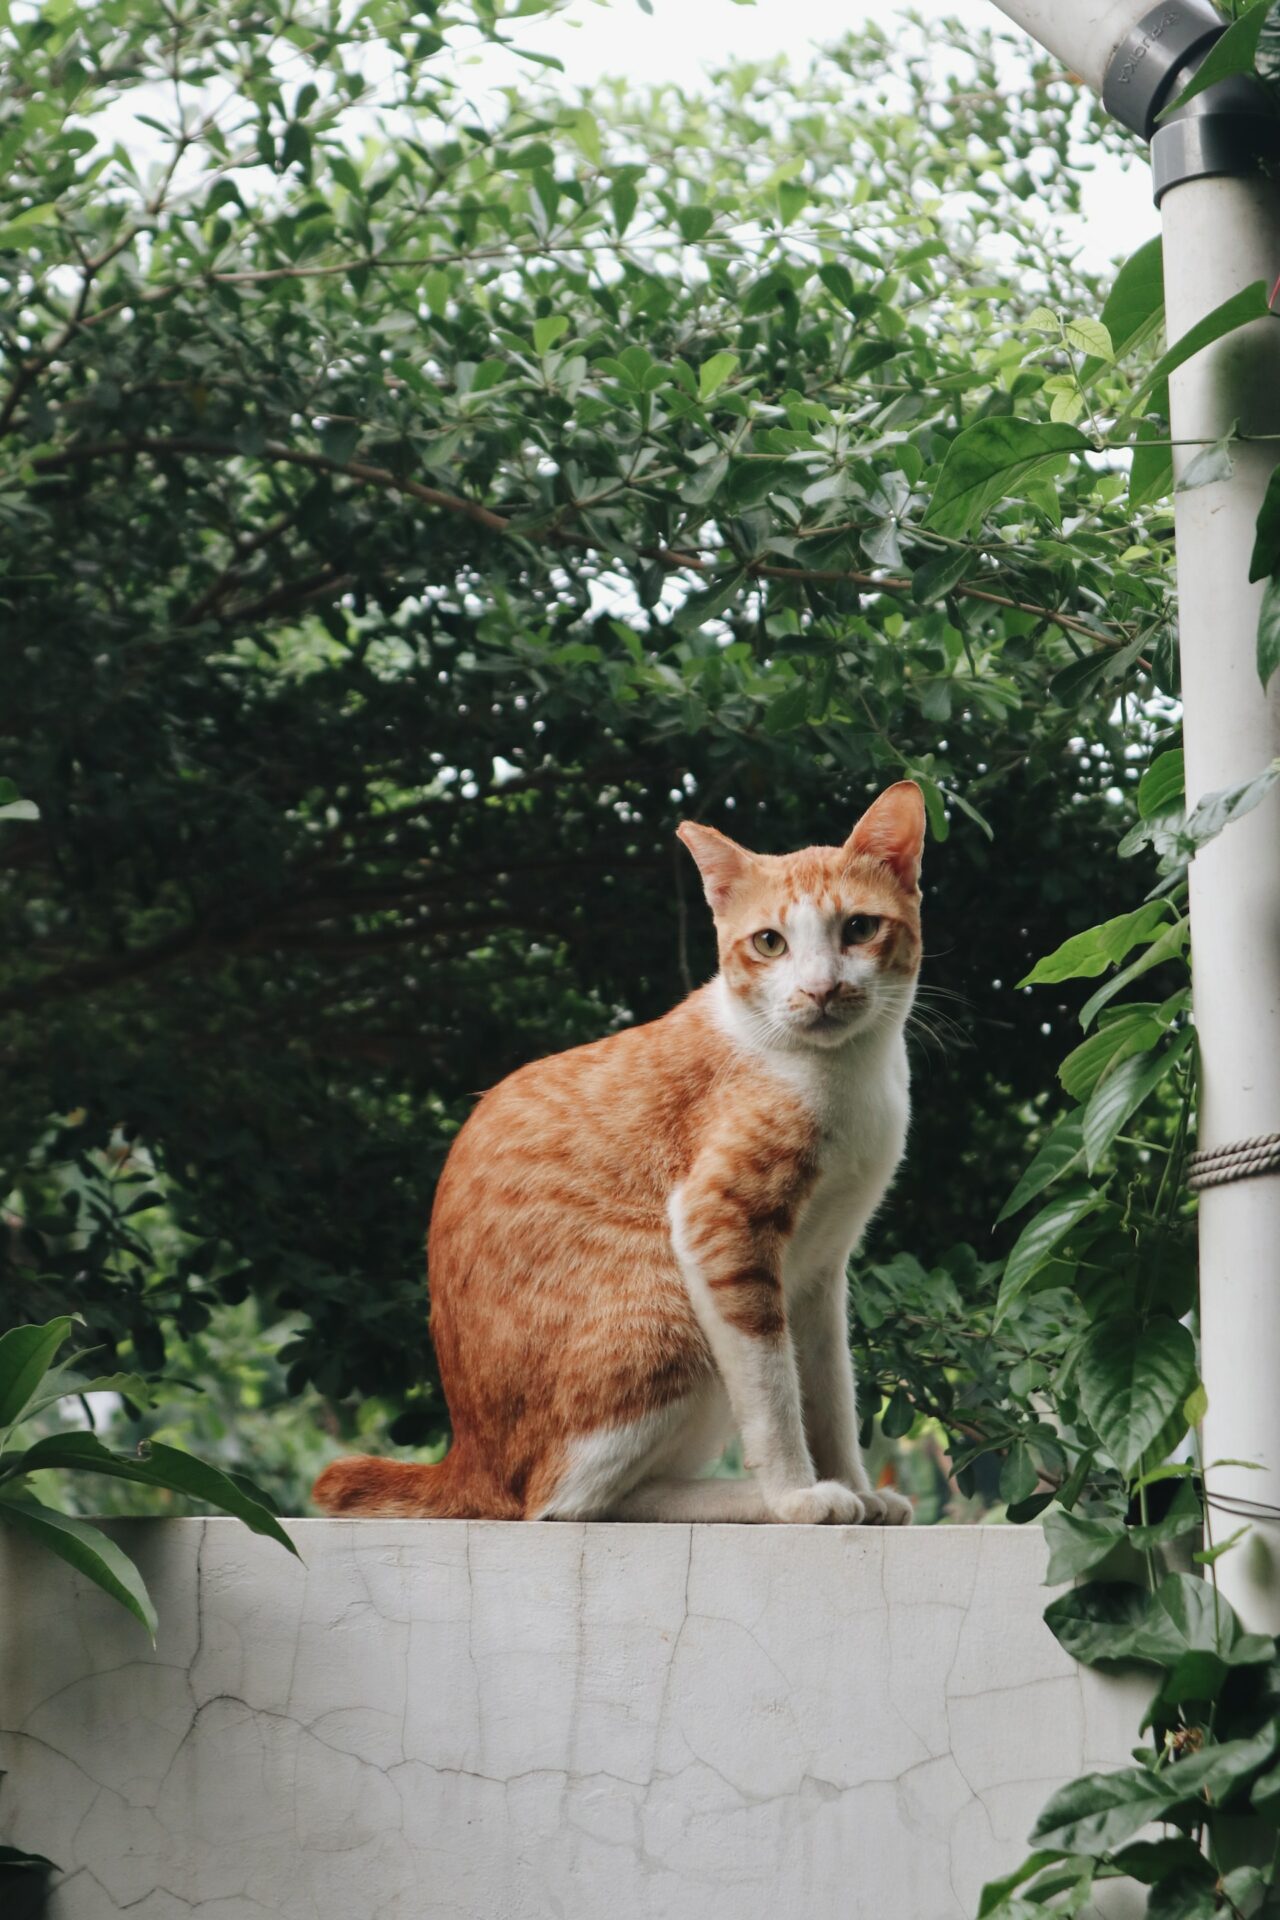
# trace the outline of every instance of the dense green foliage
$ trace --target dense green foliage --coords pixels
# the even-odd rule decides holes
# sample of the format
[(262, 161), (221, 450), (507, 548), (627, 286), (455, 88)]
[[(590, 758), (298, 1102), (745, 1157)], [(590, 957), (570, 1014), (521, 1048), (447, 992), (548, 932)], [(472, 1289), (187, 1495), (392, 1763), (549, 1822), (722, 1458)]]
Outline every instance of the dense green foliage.
[[(130, 2), (74, 13), (47, 5), (10, 27), (3, 97), (3, 286), (4, 770), (39, 817), (5, 822), (2, 1153), (15, 1221), (5, 1285), (34, 1316), (76, 1301), (97, 1337), (146, 1369), (226, 1299), (302, 1315), (287, 1355), (291, 1386), (406, 1399), (429, 1374), (419, 1255), (435, 1172), (474, 1091), (529, 1056), (659, 1012), (710, 964), (709, 934), (670, 832), (687, 809), (768, 848), (840, 835), (877, 784), (907, 771), (925, 784), (936, 840), (928, 861), (928, 973), (942, 1046), (920, 1038), (915, 1146), (872, 1250), (950, 1264), (970, 1330), (992, 1311), (993, 1269), (954, 1247), (982, 1248), (1062, 1049), (1068, 1009), (1010, 991), (1038, 953), (1128, 893), (1108, 854), (1127, 821), (1138, 701), (1173, 679), (1164, 522), (1135, 516), (1109, 458), (1038, 450), (1017, 496), (924, 521), (931, 486), (960, 428), (1037, 421), (1070, 444), (1127, 385), (1095, 357), (1098, 290), (1059, 256), (1074, 177), (1057, 163), (1086, 128), (1078, 90), (1046, 66), (1005, 93), (993, 51), (871, 31), (798, 78), (730, 70), (710, 96), (569, 100), (533, 66), (483, 120), (462, 90), (454, 51), (494, 10), (434, 21), (375, 4), (343, 31), (323, 8), (151, 7)], [(871, 1369), (956, 1430), (988, 1424), (954, 1378), (962, 1325), (928, 1376), (868, 1321)], [(440, 1431), (437, 1399), (400, 1436)]]
[[(710, 968), (710, 934), (671, 829), (691, 812), (766, 850), (837, 837), (886, 779), (919, 779), (932, 826), (912, 1152), (853, 1280), (865, 1401), (889, 1442), (914, 1431), (967, 1492), (1047, 1522), (1059, 1578), (1162, 1550), (1199, 1526), (1198, 1476), (1161, 1468), (1203, 1412), (1194, 1341), (1194, 1215), (1181, 1181), (1196, 1092), (1187, 977), (1186, 862), (1280, 774), (1185, 808), (1177, 730), (1166, 377), (1191, 351), (1268, 310), (1265, 287), (1248, 288), (1162, 356), (1159, 246), (1142, 248), (1105, 296), (1062, 245), (1082, 151), (1116, 141), (1066, 75), (969, 35), (867, 30), (805, 73), (730, 66), (707, 93), (568, 97), (537, 61), (538, 0), (360, 8), (111, 0), (81, 13), (50, 0), (6, 26), (0, 96), (0, 601), (4, 609), (1, 789), (0, 1161), (10, 1220), (0, 1280), (34, 1320), (77, 1306), (91, 1339), (144, 1375), (190, 1365), (212, 1389), (189, 1420), (235, 1464), (236, 1428), (273, 1409), (265, 1473), (296, 1500), (321, 1416), (329, 1438), (394, 1411), (393, 1440), (442, 1437), (421, 1299), (421, 1241), (436, 1173), (476, 1091), (525, 1059), (660, 1012)], [(1148, 1560), (1149, 1590), (1112, 1582), (1055, 1603), (1050, 1622), (1073, 1654), (1160, 1666), (1150, 1766), (1071, 1787), (1045, 1811), (1036, 1861), (985, 1901), (1004, 1920), (1084, 1908), (1098, 1875), (1146, 1880), (1155, 1914), (1253, 1913), (1270, 1894), (1219, 1818), (1273, 1820), (1276, 1646), (1244, 1634), (1207, 1585)], [(1257, 655), (1264, 684), (1280, 659), (1280, 488), (1271, 489), (1253, 564), (1268, 586)], [(523, 46), (503, 95), (471, 99), (460, 52), (501, 37)], [(1219, 58), (1247, 64), (1269, 41), (1256, 8)], [(1182, 484), (1208, 484), (1230, 470), (1228, 447), (1206, 448)], [(1154, 1817), (1190, 1836), (1153, 1853), (1131, 1837)], [(135, 1382), (140, 1431), (170, 1418)]]

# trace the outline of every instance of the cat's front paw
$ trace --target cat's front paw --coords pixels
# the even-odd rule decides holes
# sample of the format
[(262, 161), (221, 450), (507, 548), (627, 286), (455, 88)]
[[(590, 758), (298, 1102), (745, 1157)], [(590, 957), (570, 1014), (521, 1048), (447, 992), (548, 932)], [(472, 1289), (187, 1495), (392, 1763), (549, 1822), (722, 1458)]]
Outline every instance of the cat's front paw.
[(857, 1525), (863, 1522), (866, 1510), (863, 1497), (837, 1481), (822, 1481), (812, 1486), (768, 1497), (768, 1506), (777, 1521), (793, 1524), (830, 1524)]
[(865, 1524), (880, 1526), (906, 1526), (912, 1524), (913, 1508), (908, 1498), (895, 1490), (887, 1488), (864, 1492), (859, 1496), (865, 1509)]

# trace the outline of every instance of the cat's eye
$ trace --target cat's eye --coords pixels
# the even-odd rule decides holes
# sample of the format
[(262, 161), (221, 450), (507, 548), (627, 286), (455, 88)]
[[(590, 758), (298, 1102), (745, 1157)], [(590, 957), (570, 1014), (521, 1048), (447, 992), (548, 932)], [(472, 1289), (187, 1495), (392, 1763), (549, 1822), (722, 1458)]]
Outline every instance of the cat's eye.
[(752, 945), (759, 954), (770, 959), (779, 957), (787, 952), (787, 941), (777, 930), (767, 929), (756, 933), (752, 939)]
[(855, 945), (864, 944), (874, 939), (882, 924), (880, 917), (866, 914), (855, 914), (846, 921), (842, 936), (844, 945)]

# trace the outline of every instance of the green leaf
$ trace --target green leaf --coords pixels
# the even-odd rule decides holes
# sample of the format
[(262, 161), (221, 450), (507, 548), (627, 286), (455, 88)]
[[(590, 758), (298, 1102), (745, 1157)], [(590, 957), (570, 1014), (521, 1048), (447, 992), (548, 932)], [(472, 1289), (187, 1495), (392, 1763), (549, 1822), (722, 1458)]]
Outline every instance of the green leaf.
[(1137, 795), (1139, 814), (1145, 820), (1165, 811), (1184, 797), (1185, 783), (1184, 752), (1179, 747), (1159, 755), (1142, 776)]
[(1137, 1659), (1134, 1649), (1135, 1634), (1143, 1627), (1149, 1612), (1149, 1598), (1142, 1589), (1128, 1582), (1096, 1582), (1070, 1589), (1047, 1607), (1043, 1618), (1067, 1653), (1084, 1665)]
[(565, 315), (553, 314), (538, 318), (534, 321), (532, 331), (535, 350), (540, 354), (546, 354), (567, 330), (570, 324), (569, 320)]
[(688, 206), (679, 208), (676, 215), (677, 224), (682, 240), (687, 244), (694, 244), (705, 236), (714, 223), (714, 215), (711, 209), (700, 206)]
[(1115, 1315), (1093, 1326), (1079, 1352), (1076, 1376), (1082, 1406), (1101, 1443), (1123, 1473), (1130, 1473), (1172, 1415), (1179, 1412), (1196, 1379), (1195, 1349), (1191, 1334), (1179, 1322), (1161, 1316), (1144, 1325), (1135, 1315)]
[(127, 1608), (142, 1623), (154, 1643), (158, 1624), (155, 1610), (138, 1569), (111, 1540), (91, 1523), (51, 1510), (29, 1496), (18, 1499), (0, 1493), (0, 1522), (49, 1549), (90, 1579)]
[(1280, 1733), (1280, 1724), (1273, 1720), (1253, 1736), (1205, 1746), (1201, 1751), (1174, 1763), (1166, 1776), (1171, 1791), (1179, 1801), (1206, 1796), (1216, 1803), (1223, 1801), (1243, 1782), (1259, 1772), (1274, 1755)]
[(1064, 332), (1067, 342), (1086, 354), (1101, 360), (1111, 361), (1115, 356), (1111, 335), (1107, 326), (1100, 320), (1088, 318), (1076, 318), (1065, 323)]
[(808, 716), (810, 695), (808, 685), (799, 681), (771, 701), (765, 715), (764, 724), (766, 733), (772, 736), (778, 736), (803, 724)]
[(1202, 1505), (1191, 1480), (1184, 1480), (1177, 1488), (1168, 1510), (1161, 1520), (1128, 1528), (1128, 1535), (1133, 1546), (1140, 1551), (1148, 1551), (1192, 1532), (1199, 1532), (1203, 1523)]
[(1255, 540), (1250, 563), (1249, 580), (1253, 582), (1270, 578), (1273, 574), (1280, 573), (1280, 465), (1271, 474), (1256, 521)]
[(1170, 910), (1167, 902), (1156, 900), (1071, 937), (1050, 955), (1043, 959), (1018, 983), (1019, 987), (1098, 975), (1119, 962), (1134, 946), (1153, 939)]
[(1118, 973), (1091, 996), (1079, 1013), (1080, 1026), (1087, 1031), (1096, 1015), (1118, 994), (1134, 981), (1160, 965), (1181, 955), (1189, 937), (1187, 921), (1180, 919), (1165, 929), (1144, 954)]
[(1118, 1516), (1108, 1515), (1092, 1517), (1066, 1511), (1059, 1507), (1047, 1513), (1043, 1523), (1050, 1554), (1044, 1585), (1060, 1585), (1089, 1571), (1110, 1555), (1127, 1538), (1124, 1523)]
[(69, 1335), (73, 1320), (63, 1315), (42, 1325), (23, 1325), (13, 1328), (0, 1339), (0, 1429), (16, 1424), (50, 1366), (54, 1355)]
[(1280, 573), (1273, 573), (1266, 581), (1259, 613), (1257, 636), (1257, 670), (1261, 686), (1266, 689), (1280, 664)]
[(976, 567), (979, 556), (974, 549), (967, 547), (945, 549), (934, 554), (912, 575), (911, 589), (913, 598), (919, 605), (927, 605), (941, 599), (965, 579)]
[(1193, 1552), (1192, 1557), (1195, 1564), (1203, 1566), (1214, 1566), (1221, 1557), (1233, 1550), (1238, 1543), (1250, 1533), (1251, 1527), (1247, 1524), (1237, 1529), (1225, 1539), (1210, 1547), (1206, 1547)]
[(1176, 491), (1185, 492), (1230, 479), (1234, 471), (1234, 461), (1231, 449), (1237, 438), (1235, 425), (1222, 439), (1200, 449), (1186, 467), (1177, 482)]
[(899, 1386), (890, 1397), (881, 1416), (882, 1431), (886, 1437), (892, 1439), (902, 1437), (909, 1433), (914, 1422), (916, 1409), (908, 1393)]
[(1132, 450), (1128, 495), (1130, 511), (1152, 504), (1170, 494), (1175, 486), (1168, 424), (1144, 419), (1137, 423)]
[(1031, 1836), (1033, 1841), (1044, 1841), (1056, 1849), (1101, 1857), (1160, 1816), (1170, 1802), (1170, 1794), (1161, 1777), (1140, 1768), (1105, 1774), (1094, 1773), (1073, 1781), (1053, 1795), (1037, 1820)]
[(1120, 358), (1150, 337), (1164, 321), (1162, 241), (1158, 235), (1135, 251), (1120, 267), (1100, 317), (1114, 345), (1115, 358)]
[(1252, 72), (1255, 66), (1261, 34), (1274, 0), (1255, 0), (1253, 4), (1238, 17), (1212, 46), (1190, 83), (1160, 111), (1159, 118), (1163, 120), (1209, 87), (1233, 75)]
[(72, 1361), (64, 1368), (56, 1368), (46, 1375), (44, 1382), (24, 1411), (24, 1419), (30, 1420), (60, 1399), (97, 1393), (114, 1393), (140, 1407), (149, 1408), (157, 1404), (158, 1390), (153, 1383), (136, 1374), (123, 1372), (110, 1375), (87, 1377), (75, 1374)]
[(297, 1550), (272, 1513), (244, 1493), (224, 1472), (180, 1450), (154, 1442), (144, 1457), (113, 1454), (91, 1433), (75, 1432), (50, 1436), (26, 1450), (21, 1469), (25, 1474), (55, 1468), (93, 1472), (186, 1494), (241, 1520), (251, 1531), (273, 1538), (295, 1555)]
[(1072, 1113), (1057, 1123), (1023, 1174), (997, 1217), (996, 1226), (1020, 1210), (1032, 1198), (1078, 1164), (1083, 1154), (1080, 1116)]
[[(1263, 1913), (1268, 1891), (1273, 1885), (1274, 1869), (1248, 1865), (1235, 1868), (1223, 1875), (1221, 1882), (1221, 1894), (1228, 1904), (1227, 1911), (1236, 1920), (1254, 1920)], [(1271, 1902), (1273, 1919), (1277, 1908), (1274, 1895)]]
[(1092, 1173), (1133, 1113), (1144, 1104), (1151, 1093), (1172, 1071), (1191, 1045), (1193, 1035), (1189, 1029), (1183, 1029), (1170, 1044), (1155, 1055), (1134, 1054), (1098, 1082), (1083, 1117), (1082, 1131), (1088, 1170)]
[(613, 213), (615, 230), (619, 237), (626, 232), (636, 211), (638, 200), (636, 188), (628, 176), (616, 180), (610, 191), (610, 200)]
[(1202, 1860), (1198, 1866), (1183, 1868), (1153, 1885), (1146, 1909), (1146, 1920), (1211, 1920), (1218, 1911), (1215, 1888), (1217, 1876), (1208, 1860)]
[(602, 153), (601, 137), (599, 124), (594, 114), (584, 107), (575, 114), (570, 123), (571, 136), (585, 157), (594, 165), (599, 166)]
[(1117, 419), (1113, 433), (1125, 424), (1137, 411), (1142, 402), (1174, 371), (1207, 346), (1250, 322), (1270, 316), (1267, 282), (1261, 280), (1254, 282), (1213, 309), (1183, 335), (1159, 360), (1147, 375), (1122, 415)]
[(1114, 1863), (1129, 1877), (1146, 1885), (1153, 1885), (1174, 1871), (1194, 1870), (1204, 1856), (1188, 1837), (1177, 1835), (1154, 1841), (1135, 1842), (1114, 1855)]
[(924, 523), (951, 537), (963, 537), (980, 525), (989, 509), (1064, 453), (1085, 451), (1090, 443), (1079, 430), (1067, 424), (1036, 422), (995, 415), (962, 430), (947, 450)]
[(1208, 1396), (1202, 1382), (1198, 1382), (1184, 1405), (1184, 1415), (1189, 1427), (1199, 1427), (1208, 1411)]
[(553, 168), (556, 156), (553, 149), (544, 142), (534, 142), (522, 148), (504, 153), (496, 159), (496, 164), (502, 169), (508, 171), (532, 171), (536, 169)]
[(1252, 778), (1232, 788), (1213, 793), (1201, 799), (1188, 817), (1179, 835), (1180, 843), (1189, 852), (1197, 851), (1214, 838), (1232, 822), (1256, 808), (1280, 779), (1280, 757)]
[(999, 1482), (1000, 1497), (1012, 1509), (1028, 1499), (1034, 1494), (1038, 1481), (1038, 1474), (1027, 1445), (1019, 1440), (1010, 1448), (1003, 1464)]
[(1166, 1668), (1159, 1699), (1169, 1704), (1214, 1699), (1232, 1667), (1269, 1664), (1275, 1657), (1275, 1641), (1270, 1637), (1244, 1632), (1236, 1615), (1210, 1582), (1188, 1573), (1166, 1577), (1152, 1600), (1145, 1617), (1132, 1630), (1130, 1651), (1133, 1658)]
[(1057, 1246), (1080, 1221), (1103, 1204), (1104, 1194), (1091, 1187), (1076, 1187), (1061, 1195), (1027, 1224), (1011, 1252), (1001, 1282), (994, 1325), (998, 1327), (1007, 1316), (1010, 1309)]
[(698, 397), (705, 403), (731, 376), (738, 364), (739, 355), (735, 352), (721, 350), (700, 364), (698, 380)]
[(328, 419), (320, 429), (320, 446), (325, 458), (344, 466), (350, 462), (357, 450), (361, 435), (360, 424), (356, 421)]
[(1088, 1037), (1063, 1060), (1058, 1070), (1058, 1077), (1066, 1091), (1080, 1101), (1085, 1102), (1105, 1069), (1134, 1053), (1149, 1051), (1160, 1038), (1164, 1028), (1156, 1013), (1155, 1002), (1139, 1007), (1116, 1009), (1109, 1021)]
[(999, 1880), (986, 1883), (982, 1890), (977, 1920), (986, 1920), (1020, 1886), (1032, 1878), (1045, 1867), (1054, 1863), (1058, 1857), (1056, 1852), (1040, 1851), (1030, 1855), (1021, 1866)]
[(1250, 1796), (1251, 1804), (1261, 1811), (1266, 1811), (1274, 1817), (1280, 1813), (1280, 1766), (1266, 1773), (1254, 1783)]

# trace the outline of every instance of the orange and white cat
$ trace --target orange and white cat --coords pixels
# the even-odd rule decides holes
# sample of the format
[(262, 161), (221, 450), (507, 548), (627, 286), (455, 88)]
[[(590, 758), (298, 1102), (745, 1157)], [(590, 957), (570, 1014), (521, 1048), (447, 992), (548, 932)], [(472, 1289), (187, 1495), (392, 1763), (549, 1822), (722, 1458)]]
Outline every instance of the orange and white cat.
[[(919, 787), (903, 781), (881, 794), (841, 847), (756, 856), (708, 826), (684, 823), (678, 833), (699, 867), (718, 934), (720, 973), (660, 1020), (522, 1067), (484, 1096), (454, 1142), (437, 1191), (429, 1238), (431, 1326), (454, 1433), (450, 1453), (436, 1465), (351, 1457), (329, 1465), (316, 1484), (315, 1501), (330, 1513), (492, 1518), (906, 1523), (911, 1507), (897, 1491), (871, 1489), (862, 1460), (846, 1319), (846, 1263), (888, 1185), (905, 1145), (909, 1102), (905, 1029), (920, 960), (919, 870), (925, 818)], [(749, 1478), (699, 1478), (737, 1431)]]

